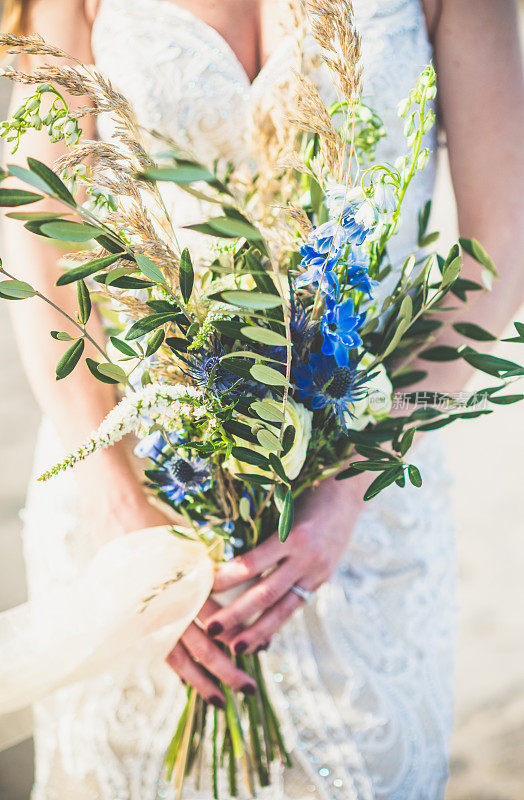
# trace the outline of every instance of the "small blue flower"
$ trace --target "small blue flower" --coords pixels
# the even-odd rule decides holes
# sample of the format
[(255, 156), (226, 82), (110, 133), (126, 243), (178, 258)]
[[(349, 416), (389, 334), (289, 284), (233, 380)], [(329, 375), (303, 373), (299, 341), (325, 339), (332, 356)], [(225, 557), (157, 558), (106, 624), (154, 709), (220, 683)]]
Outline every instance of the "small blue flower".
[(175, 505), (179, 505), (188, 495), (192, 495), (206, 491), (211, 486), (211, 476), (209, 467), (207, 462), (200, 458), (186, 459), (176, 456), (166, 461), (159, 469), (146, 472), (147, 477), (151, 479), (168, 497)]
[(308, 238), (308, 244), (316, 253), (333, 257), (334, 253), (339, 252), (344, 242), (344, 236), (339, 221), (331, 219), (313, 229)]
[(198, 350), (186, 357), (180, 357), (186, 365), (185, 373), (192, 379), (195, 386), (205, 389), (209, 386), (209, 390), (215, 394), (221, 394), (230, 390), (239, 380), (238, 376), (228, 370), (221, 362), (221, 358), (226, 351), (215, 337), (209, 350), (203, 348)]
[(134, 449), (134, 454), (140, 458), (150, 458), (153, 460), (160, 458), (168, 445), (177, 445), (186, 440), (183, 431), (173, 431), (166, 434), (160, 431), (155, 431), (140, 440)]
[(349, 299), (341, 303), (337, 303), (328, 297), (326, 301), (327, 309), (321, 319), (321, 330), (323, 338), (322, 353), (334, 357), (338, 366), (348, 366), (349, 362), (348, 349), (355, 348), (362, 344), (362, 340), (357, 331), (361, 326), (365, 318), (365, 314), (355, 314), (353, 301)]
[(312, 409), (331, 408), (338, 416), (342, 428), (346, 430), (346, 415), (353, 416), (354, 404), (366, 395), (366, 390), (364, 386), (369, 377), (362, 371), (358, 371), (358, 361), (351, 362), (346, 366), (339, 366), (333, 357), (320, 354), (310, 356), (308, 363), (296, 368), (293, 375), (298, 396), (302, 399), (310, 399)]
[(321, 290), (325, 295), (332, 296), (338, 296), (339, 290), (339, 285), (337, 276), (334, 270), (340, 256), (340, 251), (336, 249), (331, 252), (329, 256), (323, 254), (318, 251), (310, 244), (301, 246), (300, 251), (303, 257), (301, 262), (301, 266), (306, 268), (306, 272), (302, 273), (295, 281), (295, 287), (299, 288), (312, 286), (316, 288), (320, 285)]
[(352, 247), (350, 251), (348, 259), (345, 265), (344, 275), (346, 286), (357, 289), (371, 296), (373, 292), (373, 287), (379, 284), (377, 281), (371, 279), (368, 272), (369, 266), (369, 256), (360, 249), (362, 248)]
[(337, 218), (336, 224), (340, 224), (341, 232), (339, 236), (340, 243), (349, 243), (353, 245), (362, 245), (371, 233), (376, 221), (375, 209), (359, 187), (349, 190), (344, 185), (334, 185), (326, 192), (326, 204), (332, 218)]

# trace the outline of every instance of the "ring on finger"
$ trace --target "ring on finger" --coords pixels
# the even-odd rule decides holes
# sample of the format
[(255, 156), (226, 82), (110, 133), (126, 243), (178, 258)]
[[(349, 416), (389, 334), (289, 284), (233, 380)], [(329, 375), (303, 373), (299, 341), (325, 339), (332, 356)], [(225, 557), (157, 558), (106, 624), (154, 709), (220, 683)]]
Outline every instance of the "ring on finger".
[(292, 592), (307, 604), (312, 602), (314, 598), (314, 592), (308, 590), (296, 584), (291, 586), (290, 591)]

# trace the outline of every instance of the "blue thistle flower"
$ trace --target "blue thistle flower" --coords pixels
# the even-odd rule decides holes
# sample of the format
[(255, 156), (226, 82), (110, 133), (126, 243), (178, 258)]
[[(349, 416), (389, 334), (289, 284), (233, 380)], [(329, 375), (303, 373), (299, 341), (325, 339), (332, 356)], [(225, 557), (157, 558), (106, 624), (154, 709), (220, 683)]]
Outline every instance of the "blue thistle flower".
[(308, 363), (295, 368), (293, 375), (298, 397), (302, 399), (310, 399), (312, 409), (330, 408), (337, 414), (342, 428), (347, 429), (345, 415), (353, 416), (354, 404), (367, 395), (364, 385), (370, 377), (357, 369), (359, 361), (354, 361), (345, 366), (339, 366), (332, 356), (319, 354), (310, 356)]
[(357, 331), (362, 326), (366, 314), (355, 314), (353, 301), (349, 299), (341, 303), (337, 303), (330, 298), (326, 298), (327, 309), (321, 319), (320, 325), (323, 338), (323, 344), (321, 350), (324, 355), (334, 356), (336, 363), (340, 366), (347, 366), (349, 362), (348, 349), (355, 348), (362, 344), (362, 340)]
[(195, 386), (206, 389), (212, 378), (209, 390), (215, 394), (221, 394), (230, 391), (234, 385), (239, 382), (239, 377), (227, 369), (220, 360), (225, 353), (224, 348), (215, 337), (209, 350), (203, 348), (198, 350), (186, 357), (179, 356), (186, 365), (185, 374), (191, 378)]
[(205, 492), (211, 486), (211, 475), (208, 463), (200, 458), (187, 459), (176, 456), (164, 462), (160, 468), (146, 472), (147, 477), (162, 490), (175, 505), (179, 505), (187, 496)]

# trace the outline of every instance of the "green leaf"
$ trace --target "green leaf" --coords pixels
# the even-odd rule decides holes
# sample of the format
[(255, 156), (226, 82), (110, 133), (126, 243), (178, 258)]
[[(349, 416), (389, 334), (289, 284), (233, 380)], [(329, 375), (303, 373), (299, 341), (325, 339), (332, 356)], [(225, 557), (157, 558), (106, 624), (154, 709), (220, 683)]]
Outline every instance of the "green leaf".
[(232, 456), (239, 461), (267, 470), (270, 470), (270, 464), (268, 458), (264, 455), (255, 450), (240, 446), (234, 446), (232, 449)]
[(286, 347), (291, 344), (286, 338), (286, 337), (268, 328), (264, 328), (259, 326), (244, 326), (241, 330), (243, 335), (249, 339), (270, 346), (282, 346)]
[(459, 241), (462, 248), (479, 263), (483, 265), (494, 277), (498, 277), (498, 273), (492, 260), (483, 247), (476, 239), (459, 238)]
[(375, 479), (369, 486), (364, 495), (364, 500), (367, 501), (373, 498), (377, 495), (384, 489), (396, 481), (396, 480), (404, 470), (399, 467), (386, 470)]
[(156, 264), (151, 259), (144, 255), (137, 253), (135, 257), (136, 262), (142, 273), (148, 278), (154, 282), (165, 286), (167, 284), (164, 276)]
[(400, 441), (400, 453), (403, 458), (407, 452), (411, 448), (416, 430), (416, 428), (410, 428), (405, 432)]
[[(149, 288), (155, 285), (153, 282), (131, 276), (125, 275), (118, 278), (112, 278), (111, 285), (116, 288), (123, 289), (142, 289)], [(99, 283), (106, 285), (107, 274), (103, 273), (95, 276), (95, 280)]]
[(235, 341), (239, 339), (243, 339), (245, 338), (241, 332), (242, 325), (236, 322), (233, 322), (229, 320), (213, 320), (211, 323), (214, 328), (222, 335)]
[(224, 238), (244, 238), (250, 241), (259, 241), (263, 238), (260, 232), (246, 220), (244, 220), (232, 217), (225, 216), (210, 219), (205, 223), (186, 226), (186, 228), (209, 235)]
[(263, 428), (256, 433), (259, 444), (267, 450), (274, 452), (280, 452), (282, 448), (279, 438), (273, 433), (265, 428)]
[(400, 373), (392, 378), (392, 384), (394, 389), (402, 388), (419, 382), (426, 378), (428, 373), (421, 370), (414, 370)]
[(194, 272), (189, 250), (187, 246), (183, 251), (181, 256), (179, 270), (179, 280), (181, 293), (185, 304), (189, 301), (192, 293), (194, 281)]
[(257, 381), (270, 386), (281, 386), (290, 385), (284, 375), (275, 369), (264, 364), (255, 364), (250, 369), (251, 376)]
[(89, 291), (84, 281), (80, 279), (77, 284), (77, 294), (79, 310), (79, 319), (81, 323), (85, 325), (88, 321), (91, 313), (92, 305)]
[(8, 165), (8, 169), (10, 174), (35, 188), (60, 199), (72, 206), (77, 206), (74, 198), (60, 178), (45, 165), (29, 157), (28, 160), (29, 170), (18, 165), (12, 164)]
[(384, 358), (391, 354), (397, 347), (410, 324), (410, 320), (406, 318), (400, 318), (398, 325), (392, 338), (382, 356)]
[(177, 314), (176, 312), (171, 312), (169, 313), (163, 313), (153, 314), (138, 320), (130, 328), (125, 337), (126, 341), (131, 341), (147, 334), (159, 327), (173, 321)]
[(451, 361), (459, 359), (460, 355), (457, 350), (457, 348), (445, 345), (437, 346), (422, 351), (419, 355), (420, 359), (431, 361)]
[(114, 385), (119, 383), (119, 381), (106, 376), (99, 372), (100, 363), (88, 357), (86, 359), (86, 364), (89, 370), (94, 377), (98, 380), (103, 383)]
[(496, 404), (505, 405), (512, 404), (524, 400), (524, 394), (513, 394), (515, 395), (491, 396), (489, 399), (489, 401)]
[(272, 477), (268, 476), (262, 476), (256, 473), (236, 473), (235, 477), (243, 481), (265, 487), (268, 484), (275, 484), (276, 482)]
[(496, 340), (497, 337), (493, 335), (481, 327), (473, 323), (464, 322), (460, 323), (456, 323), (452, 326), (457, 332), (471, 339), (479, 341), (491, 341)]
[(33, 203), (43, 199), (43, 196), (24, 190), (0, 188), (0, 207), (14, 207), (21, 206)]
[(265, 421), (280, 424), (284, 422), (285, 418), (280, 408), (278, 408), (266, 401), (262, 400), (253, 402), (250, 407), (252, 411)]
[(287, 490), (282, 510), (280, 515), (278, 528), (280, 541), (285, 542), (292, 528), (294, 517), (294, 502), (292, 493), (290, 489)]
[(128, 357), (134, 358), (138, 358), (139, 354), (129, 345), (124, 341), (111, 335), (110, 340), (114, 347), (118, 350), (124, 355)]
[(236, 420), (228, 420), (222, 423), (224, 430), (234, 436), (253, 444), (258, 444), (257, 440), (249, 426)]
[(37, 293), (35, 289), (25, 282), (16, 280), (7, 280), (0, 282), (0, 298), (11, 300), (20, 300), (34, 297)]
[(100, 229), (92, 225), (65, 220), (61, 220), (42, 224), (40, 228), (43, 234), (51, 238), (62, 241), (79, 243), (88, 241), (94, 238), (100, 233)]
[(410, 322), (412, 317), (413, 309), (413, 304), (412, 299), (410, 295), (406, 295), (403, 299), (400, 307), (398, 315), (400, 319), (404, 319), (408, 322)]
[(42, 212), (12, 212), (10, 213), (6, 213), (6, 216), (13, 219), (24, 221), (34, 221), (38, 222), (51, 221), (64, 218), (62, 213)]
[(119, 365), (111, 363), (100, 363), (97, 368), (99, 373), (105, 377), (110, 378), (114, 381), (118, 383), (126, 383), (127, 379), (127, 376), (124, 370)]
[(66, 332), (58, 331), (51, 331), (50, 334), (52, 338), (58, 341), (73, 341), (73, 337), (71, 335)]
[(160, 347), (164, 341), (165, 335), (163, 330), (158, 330), (151, 336), (147, 344), (145, 355), (147, 358), (153, 355)]
[(283, 452), (284, 456), (288, 454), (295, 440), (295, 434), (296, 436), (295, 428), (290, 424), (285, 428), (282, 442)]
[(265, 310), (274, 308), (282, 305), (282, 300), (274, 295), (254, 291), (236, 290), (230, 290), (221, 292), (220, 299), (224, 302), (238, 307), (256, 310)]
[(428, 200), (423, 207), (419, 213), (418, 218), (418, 240), (419, 246), (423, 246), (421, 241), (424, 236), (426, 232), (429, 221), (431, 210), (431, 200)]
[(204, 167), (195, 163), (188, 162), (178, 165), (163, 167), (152, 167), (140, 174), (140, 177), (155, 181), (162, 181), (173, 182), (179, 184), (185, 184), (200, 181), (204, 181), (208, 183), (212, 183), (216, 181), (216, 176)]
[(514, 370), (519, 370), (521, 366), (514, 362), (491, 355), (479, 353), (468, 347), (460, 347), (460, 356), (472, 366), (481, 371), (497, 377), (502, 373)]
[(68, 349), (59, 361), (56, 367), (56, 379), (60, 380), (68, 376), (74, 369), (77, 365), (83, 353), (85, 345), (84, 339), (79, 339)]
[(443, 269), (442, 282), (441, 286), (444, 288), (454, 282), (459, 275), (462, 267), (462, 259), (459, 255), (455, 259), (448, 264), (444, 265)]
[(169, 337), (165, 339), (167, 346), (176, 352), (187, 352), (190, 343), (188, 340), (181, 337)]
[(269, 460), (271, 467), (281, 480), (289, 484), (289, 479), (287, 476), (282, 462), (274, 452), (269, 453)]
[(408, 465), (408, 473), (409, 479), (413, 486), (420, 488), (422, 485), (422, 479), (419, 469), (414, 465)]
[(100, 270), (109, 266), (121, 258), (123, 254), (119, 253), (89, 261), (80, 266), (70, 269), (58, 278), (56, 285), (61, 286), (66, 285), (89, 276)]
[(68, 204), (76, 206), (76, 201), (64, 183), (53, 170), (43, 163), (29, 156), (27, 160), (30, 171), (39, 177), (49, 189), (51, 193)]

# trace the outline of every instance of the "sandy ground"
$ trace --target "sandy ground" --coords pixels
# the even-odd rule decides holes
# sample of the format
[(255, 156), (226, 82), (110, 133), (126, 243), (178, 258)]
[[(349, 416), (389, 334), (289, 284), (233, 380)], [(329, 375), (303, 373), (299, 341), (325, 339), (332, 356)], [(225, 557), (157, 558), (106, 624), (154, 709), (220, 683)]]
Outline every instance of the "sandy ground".
[[(452, 751), (452, 773), (447, 800), (524, 800), (524, 587), (524, 525), (522, 517), (524, 406), (502, 407), (495, 415), (443, 430), (447, 455), (455, 480), (454, 494), (460, 569), (461, 626), (458, 657), (456, 725)], [(21, 552), (19, 511), (23, 505), (39, 414), (16, 353), (5, 306), (0, 304), (0, 555), (0, 609), (17, 604), (25, 598), (24, 568)], [(27, 800), (32, 782), (32, 747), (29, 741), (0, 755), (0, 800)], [(449, 181), (444, 167), (441, 172), (437, 220), (447, 242), (453, 237), (454, 210), (449, 191)], [(514, 345), (506, 345), (503, 354), (523, 358)]]

